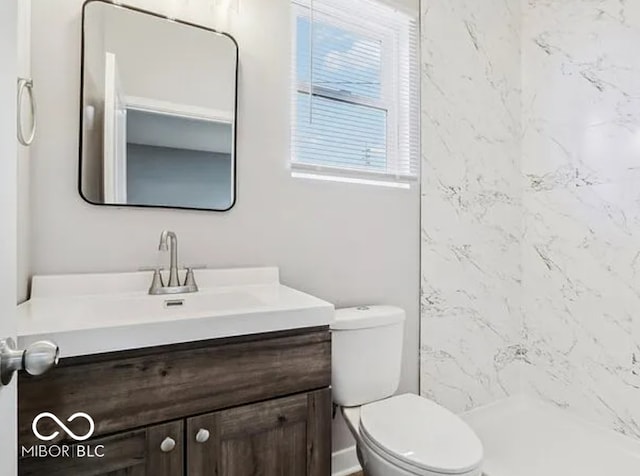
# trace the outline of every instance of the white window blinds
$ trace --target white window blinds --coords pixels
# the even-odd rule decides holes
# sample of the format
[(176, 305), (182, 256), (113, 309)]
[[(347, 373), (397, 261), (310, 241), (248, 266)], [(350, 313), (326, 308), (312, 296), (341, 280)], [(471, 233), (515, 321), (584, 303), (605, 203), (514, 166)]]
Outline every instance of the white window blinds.
[(321, 174), (360, 177), (399, 181), (411, 180), (417, 178), (419, 163), (419, 108), (418, 31), (417, 12), (408, 13), (395, 9), (379, 0), (293, 0), (293, 25), (292, 168)]

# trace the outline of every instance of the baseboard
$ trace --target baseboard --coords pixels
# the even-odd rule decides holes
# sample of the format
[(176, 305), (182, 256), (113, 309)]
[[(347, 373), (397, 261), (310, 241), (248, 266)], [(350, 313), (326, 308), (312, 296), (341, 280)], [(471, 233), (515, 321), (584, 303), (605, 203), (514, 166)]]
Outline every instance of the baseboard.
[(354, 446), (332, 453), (332, 476), (349, 476), (362, 470), (357, 459), (356, 447)]

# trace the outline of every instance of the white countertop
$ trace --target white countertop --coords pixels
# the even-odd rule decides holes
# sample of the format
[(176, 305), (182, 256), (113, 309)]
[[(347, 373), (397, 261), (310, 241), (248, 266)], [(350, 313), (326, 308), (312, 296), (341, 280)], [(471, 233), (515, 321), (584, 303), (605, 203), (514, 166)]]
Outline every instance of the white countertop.
[[(47, 276), (35, 276), (32, 285), (32, 298), (18, 307), (18, 345), (23, 348), (33, 342), (46, 339), (56, 342), (60, 346), (61, 357), (68, 357), (219, 338), (328, 325), (333, 321), (334, 309), (332, 304), (279, 283), (278, 268), (245, 268), (222, 270), (195, 270), (200, 291), (196, 293), (160, 296), (151, 296), (146, 293), (152, 276), (150, 272)], [(182, 305), (166, 308), (166, 301), (182, 300)]]

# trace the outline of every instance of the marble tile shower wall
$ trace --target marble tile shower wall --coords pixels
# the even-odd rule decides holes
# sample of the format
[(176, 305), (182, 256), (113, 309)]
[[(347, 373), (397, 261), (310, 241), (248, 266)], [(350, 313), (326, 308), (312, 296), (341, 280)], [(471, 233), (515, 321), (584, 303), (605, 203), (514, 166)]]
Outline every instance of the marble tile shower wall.
[(599, 423), (640, 438), (640, 377), (633, 375), (632, 354), (640, 354), (640, 54), (640, 2), (621, 0), (530, 0), (524, 9), (522, 53), (523, 63), (523, 174), (524, 178), (523, 305), (527, 351), (525, 381), (526, 390), (564, 407), (569, 407)]
[(422, 200), (421, 393), (458, 412), (484, 404), (518, 391), (522, 324), (519, 303), (521, 214), (520, 157), (520, 11), (517, 0), (423, 0), (422, 5), (422, 123), (423, 133)]
[(421, 392), (458, 412), (524, 391), (571, 409), (600, 424), (640, 438), (640, 377), (633, 375), (632, 355), (640, 356), (640, 55), (640, 2), (619, 0), (422, 0), (423, 131)]

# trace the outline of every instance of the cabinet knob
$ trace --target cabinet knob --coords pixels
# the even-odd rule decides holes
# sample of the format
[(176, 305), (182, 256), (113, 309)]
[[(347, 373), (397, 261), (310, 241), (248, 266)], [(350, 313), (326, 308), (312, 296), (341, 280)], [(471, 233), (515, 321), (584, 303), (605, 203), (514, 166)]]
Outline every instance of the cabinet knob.
[(170, 437), (166, 437), (161, 443), (160, 448), (162, 452), (166, 453), (170, 452), (175, 449), (176, 443), (174, 439)]
[(198, 431), (195, 438), (198, 443), (204, 443), (208, 441), (210, 437), (210, 432), (207, 430), (202, 428), (198, 430)]

